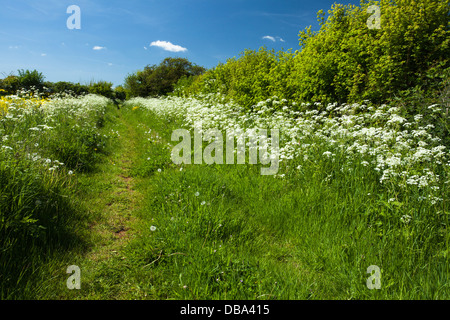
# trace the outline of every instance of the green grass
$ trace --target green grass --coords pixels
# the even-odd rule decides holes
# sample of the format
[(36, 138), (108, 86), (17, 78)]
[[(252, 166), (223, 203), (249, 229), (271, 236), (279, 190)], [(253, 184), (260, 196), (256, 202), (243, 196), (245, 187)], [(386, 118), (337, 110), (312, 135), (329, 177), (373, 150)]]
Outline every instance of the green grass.
[[(325, 150), (317, 149), (317, 156), (309, 162), (302, 162), (302, 170), (292, 170), (300, 164), (293, 160), (284, 163), (285, 177), (262, 176), (257, 165), (174, 165), (170, 159), (171, 132), (182, 126), (178, 119), (159, 117), (148, 111), (123, 107), (119, 110), (110, 105), (100, 132), (119, 132), (118, 136), (107, 144), (94, 169), (79, 173), (67, 196), (70, 200), (63, 206), (65, 223), (54, 225), (56, 232), (47, 243), (30, 246), (40, 254), (31, 254), (30, 262), (16, 260), (14, 265), (22, 264), (22, 270), (29, 270), (19, 292), (11, 289), (12, 283), (1, 287), (4, 298), (68, 299), (449, 299), (448, 233), (446, 215), (435, 215), (438, 208), (419, 202), (417, 194), (397, 194), (381, 186), (376, 175), (362, 165), (353, 165), (350, 172), (340, 171), (345, 156), (337, 154), (334, 161), (321, 156)], [(68, 265), (78, 265), (81, 270), (81, 290), (69, 290), (66, 286)], [(381, 268), (381, 290), (369, 290), (365, 284), (370, 275), (366, 271), (371, 264)], [(404, 224), (397, 218), (404, 214), (413, 216), (412, 224)], [(34, 192), (49, 194), (36, 183)], [(55, 182), (55, 186), (64, 189), (64, 182)], [(49, 253), (44, 260), (39, 249)], [(6, 189), (18, 194), (11, 184)], [(26, 256), (23, 251), (17, 257)], [(34, 185), (31, 180), (25, 185)]]
[[(154, 184), (158, 186), (149, 196), (141, 218), (148, 221), (142, 225), (141, 236), (128, 246), (128, 252), (143, 269), (154, 270), (155, 274), (149, 273), (149, 281), (161, 289), (156, 291), (153, 298), (211, 299), (256, 299), (267, 298), (290, 299), (411, 299), (420, 298), (431, 299), (447, 297), (448, 267), (445, 256), (439, 257), (439, 250), (435, 249), (436, 242), (424, 235), (423, 244), (415, 243), (398, 226), (386, 225), (383, 230), (386, 234), (381, 237), (366, 210), (367, 194), (349, 196), (346, 190), (338, 186), (326, 188), (318, 178), (289, 185), (285, 182), (259, 176), (255, 169), (243, 167), (226, 169), (200, 166), (188, 168), (181, 173), (176, 171), (164, 173), (154, 179)], [(382, 270), (382, 290), (367, 290), (367, 267), (377, 264)], [(156, 231), (150, 231), (150, 225), (156, 226)]]
[[(132, 264), (136, 284), (143, 296), (153, 299), (448, 299), (448, 234), (444, 227), (438, 232), (434, 229), (440, 224), (445, 225), (445, 217), (433, 216), (437, 207), (421, 205), (415, 194), (405, 195), (403, 202), (389, 200), (393, 195), (380, 186), (376, 175), (361, 165), (356, 165), (349, 174), (339, 171), (341, 160), (338, 155), (334, 161), (315, 159), (301, 171), (289, 170), (284, 179), (261, 175), (258, 166), (244, 165), (189, 165), (173, 168), (164, 159), (156, 166), (164, 169), (160, 172), (151, 170), (152, 174), (145, 183), (149, 186), (140, 213), (139, 235), (125, 247), (125, 258)], [(382, 290), (368, 290), (366, 283), (368, 277), (367, 268), (373, 264), (381, 268)], [(152, 114), (147, 125), (159, 129), (158, 133), (164, 142), (169, 140), (171, 131), (168, 127), (161, 128), (158, 120)], [(150, 148), (155, 159), (167, 153), (164, 143), (152, 144)], [(414, 217), (414, 224), (405, 225), (397, 218), (406, 213)], [(294, 168), (298, 165), (293, 161), (287, 165)], [(320, 156), (325, 150), (316, 150)], [(155, 167), (151, 162), (149, 168)]]
[[(4, 135), (3, 143), (7, 143), (10, 148), (0, 153), (0, 242), (1, 246), (0, 267), (1, 299), (28, 299), (37, 297), (41, 291), (52, 290), (55, 270), (62, 270), (63, 261), (75, 254), (88, 249), (90, 236), (87, 228), (90, 218), (89, 213), (77, 199), (77, 175), (79, 171), (92, 172), (101, 165), (101, 153), (107, 154), (108, 139), (97, 134), (101, 129), (90, 121), (99, 121), (103, 114), (87, 114), (91, 120), (83, 122), (78, 118), (69, 116), (65, 111), (55, 113), (54, 118), (46, 119), (42, 111), (37, 110), (30, 112), (26, 112), (20, 117), (13, 113), (11, 118), (2, 118), (1, 130)], [(43, 127), (58, 123), (51, 130)], [(98, 140), (94, 147), (91, 139)], [(76, 131), (67, 129), (79, 127)], [(56, 123), (50, 123), (56, 118)]]

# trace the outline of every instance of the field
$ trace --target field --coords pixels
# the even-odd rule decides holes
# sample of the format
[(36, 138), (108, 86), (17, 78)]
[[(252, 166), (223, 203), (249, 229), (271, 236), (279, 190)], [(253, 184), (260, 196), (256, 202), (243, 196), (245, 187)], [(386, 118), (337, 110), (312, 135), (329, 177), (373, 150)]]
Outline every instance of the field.
[[(369, 299), (449, 299), (449, 207), (448, 191), (450, 160), (447, 147), (437, 128), (449, 129), (446, 111), (438, 105), (429, 105), (425, 113), (407, 117), (398, 107), (370, 104), (293, 104), (276, 97), (259, 102), (250, 111), (216, 93), (192, 97), (134, 98), (117, 105), (110, 99), (92, 94), (76, 97), (43, 98), (38, 92), (24, 92), (18, 96), (4, 96), (0, 102), (0, 218), (0, 299)], [(261, 175), (262, 163), (252, 164), (247, 156), (244, 162), (220, 163), (175, 163), (170, 155), (179, 141), (172, 138), (174, 130), (183, 129), (192, 134), (201, 121), (203, 133), (214, 128), (223, 133), (234, 131), (236, 140), (249, 138), (242, 133), (251, 129), (279, 129), (279, 148), (269, 148), (272, 156), (280, 160), (276, 174)], [(80, 290), (70, 290), (68, 266), (78, 266), (80, 273)], [(204, 139), (202, 149), (206, 155), (210, 141)]]

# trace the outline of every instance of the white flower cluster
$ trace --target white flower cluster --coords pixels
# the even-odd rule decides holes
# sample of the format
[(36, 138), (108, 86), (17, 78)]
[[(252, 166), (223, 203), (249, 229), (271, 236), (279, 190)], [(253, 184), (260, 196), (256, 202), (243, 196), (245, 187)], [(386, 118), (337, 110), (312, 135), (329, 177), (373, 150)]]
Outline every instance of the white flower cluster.
[[(338, 152), (345, 155), (348, 164), (357, 162), (378, 172), (380, 176), (380, 183), (392, 183), (399, 187), (405, 187), (413, 185), (420, 187), (434, 187), (439, 181), (439, 175), (435, 174), (433, 168), (437, 165), (443, 165), (447, 171), (450, 164), (448, 151), (445, 146), (439, 144), (440, 140), (432, 135), (433, 125), (422, 125), (423, 116), (417, 114), (411, 122), (400, 115), (400, 109), (382, 105), (377, 107), (360, 104), (330, 104), (323, 108), (310, 108), (307, 104), (287, 106), (286, 100), (280, 100), (276, 97), (260, 102), (252, 108), (252, 112), (246, 112), (239, 106), (231, 102), (226, 103), (223, 96), (210, 94), (197, 98), (168, 97), (159, 99), (151, 98), (133, 98), (126, 103), (131, 107), (139, 105), (163, 117), (182, 117), (187, 127), (192, 128), (195, 122), (201, 122), (203, 131), (209, 128), (216, 128), (223, 131), (231, 129), (238, 131), (244, 128), (278, 128), (280, 132), (280, 159), (309, 159), (318, 145), (325, 146), (327, 151), (321, 153), (322, 157), (333, 159)], [(321, 107), (320, 102), (311, 107)], [(433, 113), (437, 106), (431, 106)]]
[(88, 117), (91, 113), (91, 111), (97, 111), (101, 112), (104, 108), (111, 100), (107, 98), (102, 96), (91, 94), (90, 94), (76, 98), (57, 98), (53, 99), (49, 102), (41, 106), (41, 110), (45, 113), (47, 118), (51, 118), (55, 114), (61, 112), (61, 111), (70, 116), (74, 116), (81, 119)]
[[(57, 97), (50, 100), (45, 100), (45, 104), (40, 100), (23, 98), (22, 95), (29, 96), (31, 95), (25, 91), (21, 91), (16, 95), (7, 97), (8, 108), (6, 114), (0, 121), (5, 123), (5, 126), (11, 126), (18, 128), (13, 131), (16, 136), (18, 131), (26, 131), (27, 140), (33, 141), (34, 137), (38, 138), (44, 136), (61, 124), (58, 117), (62, 116), (77, 119), (77, 127), (79, 122), (83, 129), (90, 127), (95, 127), (95, 123), (91, 118), (94, 113), (105, 112), (105, 108), (111, 100), (101, 96), (91, 94), (76, 98), (72, 97), (66, 98)], [(0, 129), (0, 140), (3, 144), (0, 148), (0, 152), (17, 152), (21, 150), (27, 149), (23, 141), (19, 141), (15, 136), (5, 134), (5, 129)], [(26, 157), (34, 162), (48, 166), (48, 171), (54, 171), (65, 164), (55, 160), (42, 158), (37, 152), (27, 152)], [(42, 123), (30, 127), (30, 123), (35, 123), (35, 119)], [(39, 148), (39, 144), (35, 140), (32, 144), (35, 148)], [(69, 171), (69, 175), (74, 173)]]

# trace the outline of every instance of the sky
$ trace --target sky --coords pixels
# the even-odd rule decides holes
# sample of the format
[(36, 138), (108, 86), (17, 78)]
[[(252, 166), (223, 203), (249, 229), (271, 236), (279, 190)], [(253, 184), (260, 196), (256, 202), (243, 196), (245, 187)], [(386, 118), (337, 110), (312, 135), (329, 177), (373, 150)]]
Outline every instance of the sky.
[(318, 30), (317, 11), (323, 9), (326, 13), (335, 2), (343, 4), (359, 4), (359, 0), (316, 0), (312, 1), (292, 0), (151, 0), (0, 0), (0, 79), (16, 72), (20, 69), (39, 70), (48, 82), (67, 81), (82, 84), (100, 80), (112, 82), (114, 86), (121, 85), (127, 75), (143, 69), (146, 65), (156, 65), (168, 57), (181, 57), (206, 68), (214, 68), (219, 63), (225, 63), (228, 58), (237, 57), (246, 49), (258, 50), (262, 46), (277, 50), (299, 49), (298, 32), (311, 25), (313, 30)]

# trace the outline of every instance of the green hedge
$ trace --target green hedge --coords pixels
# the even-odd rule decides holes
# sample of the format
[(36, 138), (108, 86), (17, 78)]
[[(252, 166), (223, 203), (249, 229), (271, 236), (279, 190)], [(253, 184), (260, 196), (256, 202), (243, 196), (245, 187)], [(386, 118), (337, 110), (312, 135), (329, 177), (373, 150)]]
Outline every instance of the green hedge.
[[(437, 88), (441, 88), (450, 67), (448, 57), (450, 57), (449, 36), (449, 0), (401, 0), (393, 1), (383, 0), (381, 1), (362, 1), (360, 6), (334, 4), (326, 16), (322, 10), (317, 13), (321, 30), (313, 32), (310, 26), (299, 33), (299, 50), (293, 52), (274, 52), (263, 47), (258, 50), (246, 50), (237, 58), (233, 58), (200, 76), (183, 90), (186, 94), (221, 92), (242, 105), (248, 108), (260, 101), (276, 96), (280, 99), (284, 99), (305, 102), (360, 102), (367, 99), (381, 104), (393, 98), (399, 93), (415, 87), (431, 95)], [(368, 12), (368, 6), (376, 4), (380, 9), (380, 28), (369, 28), (367, 23), (371, 20), (372, 12)]]

